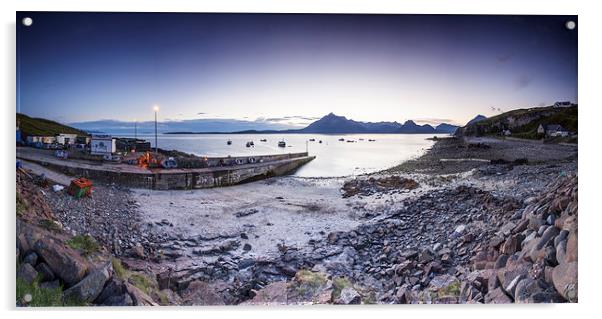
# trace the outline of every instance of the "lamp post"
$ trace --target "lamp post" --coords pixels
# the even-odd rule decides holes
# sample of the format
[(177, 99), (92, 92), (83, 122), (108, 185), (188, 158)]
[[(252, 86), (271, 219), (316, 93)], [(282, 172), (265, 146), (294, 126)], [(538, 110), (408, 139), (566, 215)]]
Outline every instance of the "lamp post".
[(157, 105), (156, 104), (153, 108), (155, 115), (155, 155), (159, 154), (158, 153), (158, 147), (157, 130), (157, 114), (159, 110), (159, 106)]

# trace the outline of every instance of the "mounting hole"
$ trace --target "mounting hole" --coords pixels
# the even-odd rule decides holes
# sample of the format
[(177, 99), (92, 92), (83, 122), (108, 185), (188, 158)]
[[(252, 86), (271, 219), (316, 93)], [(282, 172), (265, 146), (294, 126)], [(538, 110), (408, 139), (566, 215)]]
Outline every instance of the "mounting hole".
[(567, 21), (565, 25), (568, 30), (574, 30), (576, 26), (576, 25), (575, 21), (570, 20), (568, 21)]
[(23, 25), (28, 27), (32, 25), (33, 23), (33, 19), (29, 17), (24, 17), (22, 20)]

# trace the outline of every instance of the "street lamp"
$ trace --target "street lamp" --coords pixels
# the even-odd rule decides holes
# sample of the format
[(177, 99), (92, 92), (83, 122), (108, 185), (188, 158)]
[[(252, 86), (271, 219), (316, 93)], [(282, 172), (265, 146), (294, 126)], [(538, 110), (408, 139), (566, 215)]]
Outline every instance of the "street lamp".
[(159, 154), (158, 153), (158, 147), (157, 130), (157, 114), (159, 110), (159, 106), (157, 105), (156, 104), (153, 108), (155, 115), (155, 155)]

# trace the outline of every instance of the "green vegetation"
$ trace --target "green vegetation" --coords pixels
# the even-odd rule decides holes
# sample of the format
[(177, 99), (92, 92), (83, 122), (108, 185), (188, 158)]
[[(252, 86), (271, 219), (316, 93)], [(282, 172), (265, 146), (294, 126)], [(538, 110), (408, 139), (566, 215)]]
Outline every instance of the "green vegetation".
[(332, 295), (334, 300), (340, 296), (342, 290), (347, 287), (351, 287), (353, 286), (351, 282), (345, 277), (337, 277), (333, 279), (333, 293)]
[[(20, 278), (16, 278), (16, 299), (17, 305), (36, 307), (80, 306), (87, 306), (86, 302), (80, 300), (72, 299), (63, 300), (63, 289), (62, 285), (55, 288), (46, 288), (40, 287), (39, 281), (39, 277), (31, 283), (28, 283)], [(31, 296), (31, 300), (27, 303), (26, 299), (26, 295)]]
[(539, 125), (558, 124), (570, 132), (578, 132), (578, 107), (574, 106), (564, 108), (544, 107), (525, 109), (520, 109), (507, 112), (477, 122), (466, 127), (469, 134), (480, 135), (499, 135), (505, 127), (507, 127), (505, 123), (509, 122), (511, 118), (516, 121), (520, 119), (523, 120), (533, 118), (525, 124), (511, 129), (512, 137), (528, 139), (541, 139), (543, 136), (537, 132)]
[[(41, 288), (37, 280), (31, 283), (26, 282), (20, 278), (17, 278), (16, 283), (16, 295), (17, 303), (20, 304), (37, 307), (63, 306), (62, 297), (62, 288), (58, 287), (53, 289)], [(31, 295), (31, 301), (27, 303), (24, 301), (27, 294)]]
[(96, 242), (94, 238), (88, 235), (77, 235), (66, 241), (66, 244), (70, 247), (74, 249), (80, 250), (84, 255), (89, 255), (96, 252), (100, 251), (100, 245)]
[(165, 292), (159, 291), (158, 294), (160, 300), (160, 304), (163, 305), (169, 305), (169, 301), (168, 297)]
[(134, 272), (129, 274), (129, 282), (141, 290), (148, 295), (151, 296), (153, 292), (158, 291), (158, 286), (156, 282), (149, 278), (143, 273)]
[(49, 219), (44, 219), (40, 221), (39, 225), (43, 228), (50, 231), (57, 232), (61, 230), (60, 226), (55, 222)]
[(439, 297), (452, 296), (459, 296), (460, 294), (460, 281), (457, 280), (447, 286), (442, 288), (443, 289), (438, 290), (438, 295)]
[(130, 283), (135, 286), (148, 295), (151, 296), (153, 292), (156, 292), (160, 299), (163, 304), (169, 304), (168, 299), (166, 295), (159, 292), (158, 284), (152, 279), (147, 276), (143, 273), (127, 271), (124, 267), (119, 259), (112, 257), (112, 263), (113, 269), (117, 277), (122, 280), (126, 280)]
[(48, 136), (54, 136), (60, 134), (60, 133), (75, 134), (83, 136), (87, 136), (89, 135), (85, 132), (72, 127), (61, 124), (50, 120), (38, 118), (33, 118), (23, 114), (17, 112), (16, 117), (19, 124), (19, 127), (22, 133), (23, 139), (27, 136), (33, 136), (37, 135)]
[(324, 274), (317, 272), (313, 272), (309, 270), (300, 270), (296, 275), (296, 277), (297, 281), (303, 284), (307, 284), (313, 288), (315, 288), (319, 287), (323, 285), (327, 282), (327, 279)]
[(26, 206), (24, 202), (20, 196), (19, 193), (16, 193), (16, 212), (17, 216), (22, 216), (22, 215), (26, 208)]
[(313, 272), (309, 270), (299, 270), (295, 276), (297, 286), (296, 284), (295, 290), (298, 294), (303, 296), (312, 295), (324, 285), (326, 284), (327, 280), (325, 274), (317, 272)]
[(116, 258), (113, 257), (111, 261), (112, 261), (112, 266), (114, 271), (118, 278), (123, 280), (127, 278), (128, 273), (127, 271), (123, 266), (120, 260)]
[(374, 291), (370, 291), (366, 294), (361, 294), (365, 296), (363, 297), (362, 298), (362, 303), (365, 304), (376, 304), (376, 294)]

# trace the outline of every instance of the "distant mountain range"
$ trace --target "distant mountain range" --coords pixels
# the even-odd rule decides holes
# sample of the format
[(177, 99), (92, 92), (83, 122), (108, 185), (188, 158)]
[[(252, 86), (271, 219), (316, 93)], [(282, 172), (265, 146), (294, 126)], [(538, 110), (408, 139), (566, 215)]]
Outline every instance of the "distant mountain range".
[[(159, 132), (169, 134), (261, 134), (296, 133), (337, 134), (357, 134), (361, 133), (374, 134), (454, 134), (458, 126), (446, 123), (433, 126), (428, 124), (420, 125), (411, 120), (402, 123), (385, 121), (377, 122), (367, 122), (357, 121), (330, 113), (311, 123), (306, 128), (296, 128), (288, 125), (259, 120), (253, 121), (226, 119), (197, 119), (159, 122), (158, 127)], [(91, 133), (104, 133), (116, 135), (122, 135), (126, 134), (133, 135), (134, 131), (134, 123), (114, 120), (99, 120), (95, 121), (70, 123), (73, 127)], [(150, 134), (154, 132), (154, 122), (146, 121), (137, 123), (137, 134)], [(480, 115), (471, 121), (484, 117)]]
[[(329, 113), (329, 114), (301, 129), (271, 130), (249, 130), (233, 132), (234, 133), (262, 133), (266, 134), (277, 133), (305, 133), (328, 134), (357, 134), (361, 133), (382, 134), (387, 133), (392, 134), (396, 133), (407, 134), (453, 134), (459, 126), (443, 123), (435, 127), (427, 124), (419, 125), (414, 122), (409, 120), (402, 124), (395, 122), (364, 122), (352, 120), (345, 117)], [(168, 132), (168, 134), (201, 134), (209, 132), (183, 132)]]

